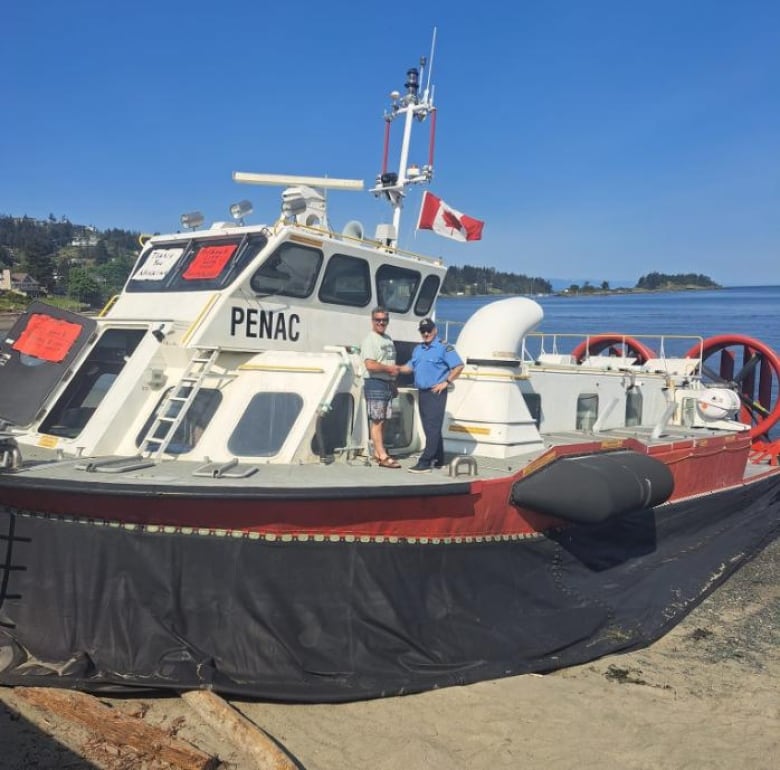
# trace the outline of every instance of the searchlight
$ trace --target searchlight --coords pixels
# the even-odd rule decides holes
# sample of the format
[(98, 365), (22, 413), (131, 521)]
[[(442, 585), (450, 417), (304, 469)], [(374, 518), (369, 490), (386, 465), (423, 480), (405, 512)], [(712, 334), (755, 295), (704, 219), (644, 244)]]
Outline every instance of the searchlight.
[(245, 224), (244, 219), (245, 217), (250, 215), (253, 211), (253, 204), (248, 200), (242, 200), (231, 205), (229, 210), (231, 215), (236, 221), (238, 225), (242, 226)]
[(195, 230), (199, 228), (204, 223), (204, 215), (199, 211), (193, 211), (181, 215), (180, 220), (181, 225), (184, 229)]

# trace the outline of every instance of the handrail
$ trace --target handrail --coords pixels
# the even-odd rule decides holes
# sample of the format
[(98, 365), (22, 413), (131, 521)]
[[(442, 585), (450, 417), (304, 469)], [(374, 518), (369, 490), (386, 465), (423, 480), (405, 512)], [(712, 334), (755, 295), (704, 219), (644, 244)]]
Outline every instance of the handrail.
[[(584, 333), (538, 332), (529, 332), (523, 340), (521, 359), (524, 363), (532, 363), (538, 360), (540, 355), (549, 353), (555, 355), (561, 354), (564, 347), (571, 350), (584, 341), (587, 349), (591, 340), (595, 341), (604, 337), (605, 333)], [(699, 346), (698, 369), (700, 373), (703, 360), (704, 337), (697, 335), (663, 334), (617, 334), (613, 336), (620, 341), (617, 345), (624, 345), (629, 340), (649, 341), (658, 351), (657, 358), (663, 360), (674, 358), (684, 358), (688, 348), (693, 347), (692, 343)], [(466, 322), (441, 319), (437, 321), (438, 328), (443, 329), (443, 339), (451, 341), (452, 329), (462, 329)], [(673, 351), (674, 347), (680, 347), (679, 355), (675, 355)]]

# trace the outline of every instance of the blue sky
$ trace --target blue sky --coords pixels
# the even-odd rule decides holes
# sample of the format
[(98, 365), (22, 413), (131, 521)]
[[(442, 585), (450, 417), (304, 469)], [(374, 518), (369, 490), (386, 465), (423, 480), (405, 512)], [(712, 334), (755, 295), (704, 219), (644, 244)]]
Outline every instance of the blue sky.
[[(554, 279), (630, 282), (651, 271), (705, 273), (724, 285), (780, 284), (780, 3), (775, 0), (557, 0), (455, 4), (438, 0), (397, 6), (343, 1), (278, 3), (148, 2), (121, 3), (30, 1), (4, 9), (0, 58), (0, 214), (67, 217), (75, 223), (151, 232), (176, 230), (181, 212), (200, 208), (210, 220), (228, 219), (229, 204), (248, 197), (256, 207), (250, 222), (270, 222), (277, 216), (280, 190), (232, 183), (233, 170), (362, 178), (370, 186), (381, 166), (383, 115), (391, 89), (402, 90), (406, 70), (429, 52), (432, 29), (439, 29), (433, 73), (438, 114), (434, 192), (456, 208), (487, 221), (482, 242), (462, 244), (413, 230), (422, 189), (412, 190), (400, 231), (401, 246), (460, 265), (471, 264)], [(357, 218), (370, 233), (390, 212), (368, 193), (338, 192), (329, 197), (332, 226)], [(410, 160), (427, 160), (427, 123), (416, 136)]]

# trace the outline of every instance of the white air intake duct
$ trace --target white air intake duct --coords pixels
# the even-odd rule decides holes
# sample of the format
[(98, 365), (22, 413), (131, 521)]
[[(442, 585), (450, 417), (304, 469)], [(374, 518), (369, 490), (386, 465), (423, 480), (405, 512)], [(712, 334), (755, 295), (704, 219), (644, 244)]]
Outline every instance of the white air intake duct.
[(473, 314), (459, 334), (456, 346), (459, 353), (464, 360), (470, 359), (500, 361), (521, 360), (523, 338), (540, 323), (543, 317), (543, 311), (540, 305), (532, 300), (520, 296), (496, 301), (482, 307)]

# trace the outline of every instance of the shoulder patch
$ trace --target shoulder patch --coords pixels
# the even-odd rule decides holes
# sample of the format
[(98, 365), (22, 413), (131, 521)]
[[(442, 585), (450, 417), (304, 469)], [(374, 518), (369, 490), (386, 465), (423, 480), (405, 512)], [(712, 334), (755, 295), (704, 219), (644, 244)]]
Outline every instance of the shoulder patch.
[(450, 344), (446, 344), (445, 348), (446, 352), (451, 352), (455, 350), (454, 346)]

